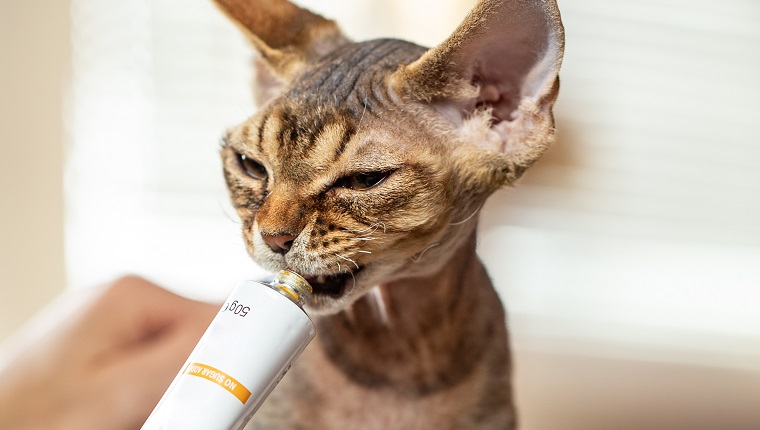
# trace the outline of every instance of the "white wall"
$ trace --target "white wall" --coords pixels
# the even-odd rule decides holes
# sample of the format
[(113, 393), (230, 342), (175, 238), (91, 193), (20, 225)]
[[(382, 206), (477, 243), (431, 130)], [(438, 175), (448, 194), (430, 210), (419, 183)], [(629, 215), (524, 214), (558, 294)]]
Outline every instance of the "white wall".
[(63, 226), (63, 119), (61, 113), (63, 86), (68, 76), (69, 54), (69, 2), (65, 0), (45, 0), (32, 2), (21, 0), (2, 0), (0, 4), (0, 341), (64, 287)]

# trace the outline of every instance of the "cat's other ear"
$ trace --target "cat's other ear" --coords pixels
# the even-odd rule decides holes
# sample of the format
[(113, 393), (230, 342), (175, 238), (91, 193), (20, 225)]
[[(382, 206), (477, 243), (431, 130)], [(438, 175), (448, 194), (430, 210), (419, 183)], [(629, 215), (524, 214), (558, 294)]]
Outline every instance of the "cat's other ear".
[(505, 177), (498, 179), (502, 184), (514, 182), (522, 172), (542, 155), (554, 139), (554, 125), (552, 109), (559, 87), (558, 74), (564, 50), (564, 32), (555, 0), (481, 0), (450, 37), (440, 45), (427, 51), (420, 59), (402, 68), (391, 77), (391, 84), (397, 92), (416, 101), (431, 104), (445, 117), (459, 127), (464, 140), (491, 154), (489, 164), (496, 162), (494, 155), (510, 164), (503, 168)]
[(278, 94), (304, 67), (349, 41), (342, 33), (336, 23), (295, 5), (286, 0), (214, 0), (215, 4), (236, 24), (250, 40), (259, 55), (255, 60), (256, 74), (254, 89), (257, 104), (261, 105), (273, 96)]

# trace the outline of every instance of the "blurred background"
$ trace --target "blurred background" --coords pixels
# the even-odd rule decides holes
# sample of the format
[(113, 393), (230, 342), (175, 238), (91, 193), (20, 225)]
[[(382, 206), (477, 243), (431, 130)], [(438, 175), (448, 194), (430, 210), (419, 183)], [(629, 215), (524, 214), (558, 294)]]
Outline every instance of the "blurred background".
[[(479, 250), (508, 309), (516, 360), (516, 389), (523, 430), (760, 429), (760, 136), (760, 3), (755, 0), (559, 0), (568, 40), (556, 113), (560, 140), (516, 188), (497, 193), (483, 211)], [(236, 219), (227, 201), (217, 152), (220, 133), (255, 112), (249, 92), (251, 51), (237, 31), (205, 0), (0, 0), (0, 341), (8, 336), (63, 290), (88, 287), (125, 273), (138, 273), (191, 298), (220, 301), (238, 281), (264, 274), (245, 255)], [(389, 35), (431, 45), (445, 39), (475, 2), (470, 0), (311, 0), (298, 2), (338, 21), (355, 40)]]

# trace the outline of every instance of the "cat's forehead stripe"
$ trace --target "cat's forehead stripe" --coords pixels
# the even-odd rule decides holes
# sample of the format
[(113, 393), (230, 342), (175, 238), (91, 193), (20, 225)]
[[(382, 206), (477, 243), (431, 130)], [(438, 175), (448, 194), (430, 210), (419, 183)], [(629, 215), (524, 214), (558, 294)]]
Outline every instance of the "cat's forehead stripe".
[(281, 123), (279, 115), (270, 115), (266, 118), (266, 122), (261, 127), (261, 134), (262, 138), (260, 142), (261, 152), (263, 154), (276, 154), (279, 146), (278, 140), (280, 135)]
[(276, 174), (281, 180), (302, 185), (339, 165), (353, 141), (362, 142), (354, 138), (371, 115), (393, 115), (396, 110), (384, 82), (384, 76), (398, 68), (400, 64), (411, 62), (424, 52), (424, 48), (397, 40), (387, 39), (349, 45), (324, 59), (296, 82), (288, 93), (273, 104), (257, 121), (258, 131), (251, 130), (251, 140), (258, 138), (255, 144), (249, 141), (248, 145), (255, 145), (263, 157), (269, 160), (269, 165), (276, 168)]
[[(281, 159), (295, 158), (298, 157), (303, 158), (309, 155), (316, 145), (319, 138), (324, 133), (326, 128), (341, 121), (340, 115), (332, 111), (328, 111), (312, 114), (291, 108), (292, 109), (283, 109), (280, 115), (280, 128), (278, 137), (278, 141), (280, 145), (277, 152), (277, 156)], [(343, 122), (348, 118), (342, 118)]]
[(371, 41), (346, 45), (326, 57), (298, 79), (290, 90), (283, 98), (306, 107), (311, 107), (314, 114), (314, 107), (321, 109), (329, 107), (351, 113), (357, 121), (367, 110), (372, 111), (376, 101), (380, 107), (388, 103), (384, 79), (389, 73), (397, 70), (400, 65), (409, 63), (419, 58), (426, 49), (404, 41), (392, 39), (380, 39)]
[(263, 146), (263, 142), (265, 130), (268, 123), (268, 120), (272, 117), (269, 115), (265, 115), (260, 123), (259, 128), (258, 126), (257, 140), (256, 144), (258, 149), (260, 153), (264, 152)]
[(353, 124), (344, 124), (343, 128), (343, 132), (341, 137), (336, 147), (334, 155), (333, 162), (338, 161), (345, 150), (346, 147), (351, 138), (353, 137), (356, 132), (356, 127), (353, 126)]
[(374, 70), (394, 68), (400, 61), (391, 53), (398, 51), (402, 42), (396, 40), (386, 39), (349, 45), (343, 49), (328, 57), (310, 73), (303, 76), (300, 80), (296, 82), (288, 97), (304, 99), (304, 102), (319, 105), (329, 104), (334, 106), (345, 105), (349, 98), (355, 93), (357, 86), (372, 77)]
[(261, 124), (263, 147), (262, 154), (276, 170), (276, 176), (282, 181), (304, 185), (314, 180), (316, 175), (328, 170), (343, 150), (353, 134), (355, 129), (351, 115), (345, 112), (338, 112), (332, 109), (323, 109), (317, 114), (305, 112), (296, 105), (280, 106), (269, 113), (266, 120)]

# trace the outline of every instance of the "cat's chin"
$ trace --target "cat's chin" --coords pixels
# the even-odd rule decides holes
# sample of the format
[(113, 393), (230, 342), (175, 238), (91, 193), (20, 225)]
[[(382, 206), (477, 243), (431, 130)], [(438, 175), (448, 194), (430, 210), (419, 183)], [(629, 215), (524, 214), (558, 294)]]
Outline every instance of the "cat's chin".
[(366, 276), (362, 276), (365, 268), (361, 267), (353, 271), (330, 275), (303, 276), (311, 285), (313, 289), (313, 293), (306, 303), (305, 308), (310, 315), (332, 315), (344, 310), (349, 307), (357, 299), (363, 295), (364, 291), (363, 286)]
[(357, 275), (364, 269), (361, 267), (353, 271), (329, 275), (305, 276), (304, 277), (312, 287), (313, 291), (313, 295), (330, 297), (337, 299), (343, 296), (349, 291), (354, 289)]

